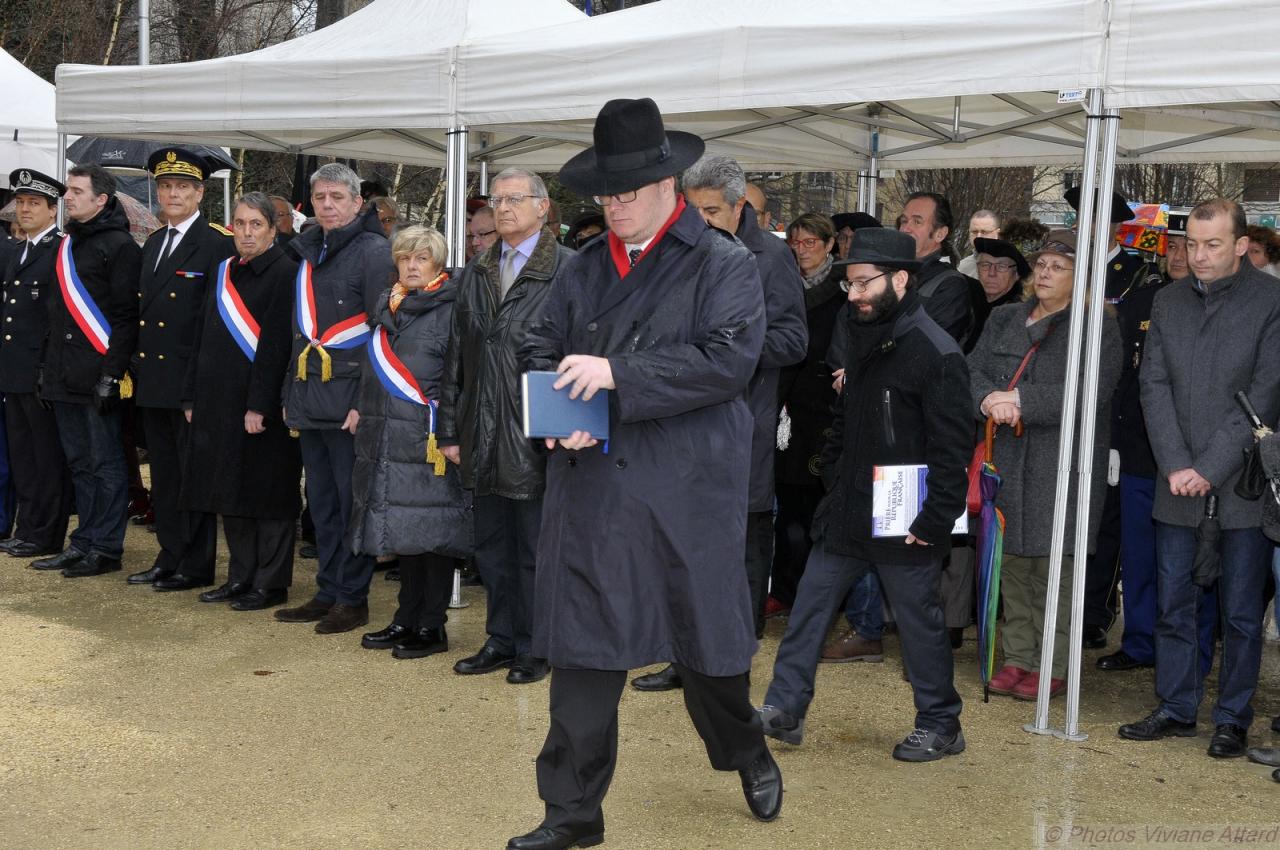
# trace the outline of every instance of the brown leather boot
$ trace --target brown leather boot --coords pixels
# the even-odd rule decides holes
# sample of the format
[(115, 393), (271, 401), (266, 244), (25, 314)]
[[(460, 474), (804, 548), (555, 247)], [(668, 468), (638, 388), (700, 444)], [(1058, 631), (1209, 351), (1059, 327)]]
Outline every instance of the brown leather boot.
[(878, 663), (884, 660), (882, 641), (868, 641), (857, 634), (852, 628), (844, 634), (827, 644), (820, 659), (821, 663), (869, 662)]
[(313, 622), (322, 619), (332, 608), (333, 604), (320, 601), (314, 597), (299, 607), (280, 609), (274, 612), (274, 616), (278, 621), (294, 623)]
[(369, 613), (367, 603), (359, 606), (350, 606), (340, 603), (333, 605), (323, 617), (316, 623), (315, 630), (317, 634), (330, 634), (346, 632), (368, 624), (369, 620)]

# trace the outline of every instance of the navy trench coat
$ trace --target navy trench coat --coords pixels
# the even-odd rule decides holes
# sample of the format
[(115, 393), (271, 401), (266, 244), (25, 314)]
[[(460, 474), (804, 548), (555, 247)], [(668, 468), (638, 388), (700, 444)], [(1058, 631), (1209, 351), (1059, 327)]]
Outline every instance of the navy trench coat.
[(761, 286), (754, 256), (731, 235), (707, 226), (692, 207), (687, 207), (624, 279), (619, 276), (605, 239), (596, 240), (568, 262), (540, 323), (531, 330), (521, 353), (527, 369), (554, 369), (563, 356), (574, 353), (608, 357), (614, 380), (609, 443), (580, 451), (555, 450), (548, 461), (534, 610), (533, 653), (558, 667), (617, 670), (671, 661), (712, 677), (746, 673), (757, 645), (743, 558), (753, 420), (743, 395), (760, 357), (766, 325)]

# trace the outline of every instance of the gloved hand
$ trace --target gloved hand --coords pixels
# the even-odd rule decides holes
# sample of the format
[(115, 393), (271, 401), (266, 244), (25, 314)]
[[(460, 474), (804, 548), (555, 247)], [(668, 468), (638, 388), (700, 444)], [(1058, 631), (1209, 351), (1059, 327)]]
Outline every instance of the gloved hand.
[(94, 403), (99, 413), (105, 415), (117, 409), (120, 403), (120, 388), (118, 379), (103, 375), (95, 386), (93, 392)]

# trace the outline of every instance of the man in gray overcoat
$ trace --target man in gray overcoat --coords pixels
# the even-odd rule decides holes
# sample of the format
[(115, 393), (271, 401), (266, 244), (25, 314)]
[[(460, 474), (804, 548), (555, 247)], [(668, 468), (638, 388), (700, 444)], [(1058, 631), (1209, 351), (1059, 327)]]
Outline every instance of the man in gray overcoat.
[(550, 454), (538, 559), (533, 651), (551, 662), (550, 729), (537, 763), (538, 790), (547, 807), (542, 825), (508, 844), (516, 850), (547, 850), (599, 844), (603, 839), (602, 803), (616, 763), (619, 701), (629, 668), (671, 661), (682, 679), (686, 706), (716, 770), (738, 770), (750, 810), (760, 820), (773, 820), (781, 808), (782, 781), (750, 706), (748, 674), (756, 643), (744, 559), (753, 420), (743, 394), (760, 358), (767, 321), (754, 256), (731, 235), (710, 227), (676, 190), (675, 175), (700, 157), (705, 145), (695, 135), (665, 132), (656, 103), (645, 100), (614, 100), (604, 106), (594, 128), (594, 146), (567, 163), (559, 175), (564, 186), (601, 204), (611, 231), (571, 260), (521, 352), (526, 368), (556, 370), (573, 398), (610, 392), (610, 434), (604, 445), (582, 431), (558, 442)]

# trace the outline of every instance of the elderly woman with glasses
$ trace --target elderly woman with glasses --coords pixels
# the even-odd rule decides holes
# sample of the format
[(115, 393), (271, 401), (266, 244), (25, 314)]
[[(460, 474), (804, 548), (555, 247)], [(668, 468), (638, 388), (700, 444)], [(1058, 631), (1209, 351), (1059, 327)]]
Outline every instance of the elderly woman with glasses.
[[(1042, 673), (1049, 672), (1051, 697), (1064, 690), (1070, 613), (1072, 557), (1064, 555), (1060, 582), (1052, 670), (1042, 672), (1040, 664), (1058, 458), (1063, 391), (1067, 376), (1069, 326), (1076, 258), (1076, 236), (1070, 230), (1051, 231), (1032, 264), (1032, 290), (1028, 300), (992, 309), (983, 333), (968, 358), (975, 415), (980, 419), (990, 418), (998, 427), (994, 443), (994, 461), (1003, 482), (995, 503), (1006, 519), (1002, 573), (1004, 665), (990, 682), (992, 692), (1034, 701)], [(1106, 481), (1111, 399), (1121, 371), (1122, 343), (1114, 311), (1108, 307), (1103, 318), (1098, 379), (1098, 403), (1092, 455), (1091, 508), (1089, 519), (1089, 551), (1095, 547)], [(1074, 511), (1067, 511), (1068, 551), (1074, 536)], [(1075, 505), (1075, 475), (1069, 505)]]

